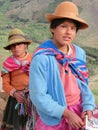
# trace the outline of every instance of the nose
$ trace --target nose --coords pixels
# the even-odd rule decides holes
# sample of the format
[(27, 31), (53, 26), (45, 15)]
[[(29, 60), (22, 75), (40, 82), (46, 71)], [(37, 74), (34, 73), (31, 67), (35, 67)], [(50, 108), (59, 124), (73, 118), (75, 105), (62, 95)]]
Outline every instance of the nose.
[(15, 45), (14, 48), (15, 49), (19, 48), (19, 45)]
[(70, 34), (71, 32), (71, 28), (67, 28), (66, 31), (66, 33)]

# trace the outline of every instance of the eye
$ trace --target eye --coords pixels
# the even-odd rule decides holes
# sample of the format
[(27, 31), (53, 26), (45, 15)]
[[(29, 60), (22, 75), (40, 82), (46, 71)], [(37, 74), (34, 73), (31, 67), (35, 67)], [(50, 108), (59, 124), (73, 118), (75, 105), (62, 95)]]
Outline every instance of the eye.
[(16, 44), (15, 46), (14, 44), (10, 46), (11, 50), (13, 48), (15, 48)]
[(10, 49), (13, 49), (17, 46), (19, 46), (24, 43), (17, 43), (15, 44), (14, 44), (10, 46)]
[(61, 27), (66, 28), (68, 26), (66, 25), (61, 25)]
[(72, 27), (71, 29), (76, 31), (76, 27)]
[(21, 43), (17, 43), (16, 45), (21, 45)]

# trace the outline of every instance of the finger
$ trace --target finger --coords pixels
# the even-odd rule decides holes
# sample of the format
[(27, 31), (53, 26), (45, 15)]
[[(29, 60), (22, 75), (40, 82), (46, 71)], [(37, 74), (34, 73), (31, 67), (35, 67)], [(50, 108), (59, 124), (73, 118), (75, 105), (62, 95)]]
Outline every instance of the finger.
[(88, 112), (84, 112), (81, 114), (81, 118), (84, 119), (85, 119), (85, 117), (87, 113)]
[(87, 111), (88, 119), (92, 119), (91, 118), (93, 114), (93, 112), (91, 111)]
[(84, 126), (84, 122), (80, 119), (80, 120), (77, 121), (77, 120), (74, 122), (70, 122), (71, 126), (74, 128), (82, 128)]
[(29, 90), (27, 89), (25, 89), (24, 92), (25, 93), (29, 92)]

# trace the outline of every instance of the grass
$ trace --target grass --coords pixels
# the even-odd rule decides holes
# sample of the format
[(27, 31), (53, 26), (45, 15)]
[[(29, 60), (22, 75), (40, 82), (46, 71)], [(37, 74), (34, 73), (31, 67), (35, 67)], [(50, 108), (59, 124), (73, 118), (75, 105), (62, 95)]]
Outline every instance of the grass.
[(93, 93), (95, 98), (96, 104), (98, 104), (98, 77), (97, 79), (98, 75), (98, 72), (97, 75), (93, 76), (90, 80), (89, 85)]
[(98, 89), (92, 89), (92, 91), (94, 95), (96, 103), (97, 105), (98, 103)]
[[(1, 0), (0, 3), (0, 70), (2, 67), (2, 63), (10, 54), (10, 52), (3, 49), (4, 46), (7, 45), (8, 41), (7, 36), (8, 38), (9, 29), (10, 31), (11, 27), (16, 28), (18, 28), (22, 30), (27, 36), (29, 38), (33, 40), (32, 44), (29, 47), (29, 52), (30, 50), (31, 54), (38, 45), (40, 43), (48, 38), (52, 37), (51, 36), (49, 29), (49, 25), (45, 23), (41, 23), (27, 22), (26, 23), (20, 22), (17, 18), (15, 23), (15, 20), (14, 22), (10, 19), (7, 17), (5, 12), (11, 7), (9, 0), (8, 1), (4, 0)], [(91, 57), (96, 58), (95, 60), (96, 62), (91, 61), (87, 62), (88, 67), (90, 72), (90, 76), (92, 76), (98, 73), (98, 46), (94, 46), (97, 48), (88, 47), (84, 44), (83, 45), (80, 43), (84, 43), (85, 40), (86, 45), (88, 43), (87, 41), (88, 37), (83, 35), (82, 34), (81, 32), (77, 38), (76, 42), (77, 44), (77, 40), (79, 45), (82, 45), (83, 48)], [(97, 104), (98, 102), (98, 92), (97, 88), (98, 84), (98, 81), (93, 81), (91, 85), (90, 86), (94, 94), (96, 101)], [(53, 4), (51, 5), (50, 3), (50, 8), (52, 9)], [(89, 43), (89, 45), (87, 45), (88, 46), (91, 44)]]

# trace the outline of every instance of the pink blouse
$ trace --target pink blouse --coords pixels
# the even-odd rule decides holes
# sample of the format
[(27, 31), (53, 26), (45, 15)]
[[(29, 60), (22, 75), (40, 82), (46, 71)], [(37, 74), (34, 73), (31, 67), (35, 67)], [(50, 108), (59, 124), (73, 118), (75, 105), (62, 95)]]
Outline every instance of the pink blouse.
[[(65, 95), (68, 106), (71, 105), (73, 105), (77, 103), (78, 101), (79, 103), (80, 97), (80, 90), (78, 86), (77, 82), (74, 75), (72, 73), (70, 68), (68, 66), (67, 70), (68, 68), (68, 73), (66, 73), (64, 68), (59, 62), (58, 64), (59, 66), (61, 79), (64, 86)], [(74, 46), (70, 46), (70, 50), (71, 50), (69, 55), (72, 56), (74, 56), (75, 58), (76, 53), (74, 48), (72, 47)]]

